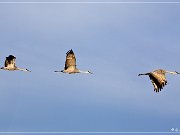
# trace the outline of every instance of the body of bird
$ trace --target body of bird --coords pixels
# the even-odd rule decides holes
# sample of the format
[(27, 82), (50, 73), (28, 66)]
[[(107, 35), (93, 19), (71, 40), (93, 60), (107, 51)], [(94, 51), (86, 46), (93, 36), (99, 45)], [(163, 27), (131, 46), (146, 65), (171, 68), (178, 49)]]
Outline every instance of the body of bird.
[(66, 53), (66, 58), (64, 70), (58, 71), (54, 71), (57, 72), (68, 73), (71, 74), (80, 73), (93, 74), (89, 71), (83, 71), (79, 70), (76, 66), (76, 58), (74, 53), (72, 49), (70, 50)]
[(166, 73), (175, 74), (180, 74), (180, 73), (176, 72), (176, 71), (174, 72), (161, 69), (157, 69), (159, 70), (154, 70), (154, 71), (147, 73), (137, 75), (139, 76), (144, 75), (148, 75), (154, 87), (154, 91), (157, 92), (161, 91), (161, 88), (162, 90), (164, 86), (167, 85), (166, 74)]

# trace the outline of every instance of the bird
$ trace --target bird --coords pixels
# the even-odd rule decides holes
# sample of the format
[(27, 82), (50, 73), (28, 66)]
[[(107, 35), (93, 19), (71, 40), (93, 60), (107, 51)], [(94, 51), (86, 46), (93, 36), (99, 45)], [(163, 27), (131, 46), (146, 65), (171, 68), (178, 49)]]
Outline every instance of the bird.
[(154, 87), (154, 91), (156, 92), (160, 92), (161, 90), (162, 89), (163, 89), (165, 85), (167, 85), (166, 73), (173, 74), (180, 74), (179, 72), (174, 71), (174, 72), (161, 69), (158, 69), (151, 72), (137, 75), (139, 76), (144, 75), (148, 75)]
[(53, 71), (55, 72), (59, 72), (71, 74), (79, 73), (92, 74), (92, 72), (88, 71), (83, 71), (79, 70), (76, 66), (76, 58), (74, 53), (72, 49), (70, 50), (66, 53), (66, 58), (64, 70), (58, 71)]
[(4, 62), (4, 67), (1, 67), (0, 69), (3, 70), (13, 71), (17, 70), (31, 72), (30, 70), (17, 67), (15, 63), (16, 61), (16, 57), (12, 55), (8, 55), (10, 56), (6, 57), (5, 64)]

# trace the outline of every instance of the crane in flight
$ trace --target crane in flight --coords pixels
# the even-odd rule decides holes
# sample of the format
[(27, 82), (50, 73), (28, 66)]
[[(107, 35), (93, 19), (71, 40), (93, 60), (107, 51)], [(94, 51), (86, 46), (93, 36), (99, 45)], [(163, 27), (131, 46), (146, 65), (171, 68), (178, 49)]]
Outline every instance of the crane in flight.
[(72, 74), (79, 73), (92, 74), (92, 72), (88, 71), (83, 71), (79, 70), (76, 66), (76, 58), (74, 53), (72, 49), (70, 50), (66, 53), (66, 58), (64, 70), (58, 71), (53, 71), (55, 72), (59, 72)]
[(154, 91), (157, 92), (161, 91), (161, 88), (162, 90), (164, 86), (167, 85), (166, 73), (173, 74), (180, 74), (180, 73), (175, 71), (175, 72), (165, 70), (161, 69), (158, 69), (151, 72), (137, 75), (139, 76), (144, 75), (148, 75), (154, 87)]
[(18, 70), (22, 71), (31, 72), (30, 70), (17, 67), (15, 63), (16, 61), (16, 57), (12, 55), (9, 55), (8, 58), (7, 56), (4, 64), (4, 65), (5, 66), (0, 68), (2, 70), (6, 70), (13, 71)]

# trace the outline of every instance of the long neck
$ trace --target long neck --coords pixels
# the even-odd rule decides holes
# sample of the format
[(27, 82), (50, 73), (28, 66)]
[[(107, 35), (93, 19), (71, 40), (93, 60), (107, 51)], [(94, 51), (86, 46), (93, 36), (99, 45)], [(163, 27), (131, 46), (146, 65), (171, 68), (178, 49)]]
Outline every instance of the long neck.
[(173, 74), (180, 74), (178, 72), (168, 71), (166, 71), (166, 73)]
[(30, 70), (21, 68), (16, 68), (16, 70), (18, 70), (28, 72), (32, 72)]
[(89, 71), (83, 71), (79, 70), (79, 73), (91, 74), (90, 73)]

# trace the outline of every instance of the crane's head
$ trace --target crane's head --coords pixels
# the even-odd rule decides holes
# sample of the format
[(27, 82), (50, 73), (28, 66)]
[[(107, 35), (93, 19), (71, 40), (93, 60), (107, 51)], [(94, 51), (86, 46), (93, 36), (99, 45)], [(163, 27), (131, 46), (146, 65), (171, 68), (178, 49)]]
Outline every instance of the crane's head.
[(32, 72), (30, 70), (26, 69), (24, 69), (28, 72)]
[(90, 74), (94, 74), (92, 72), (88, 71), (86, 71)]
[(180, 73), (176, 71), (175, 70), (176, 74), (180, 74)]

